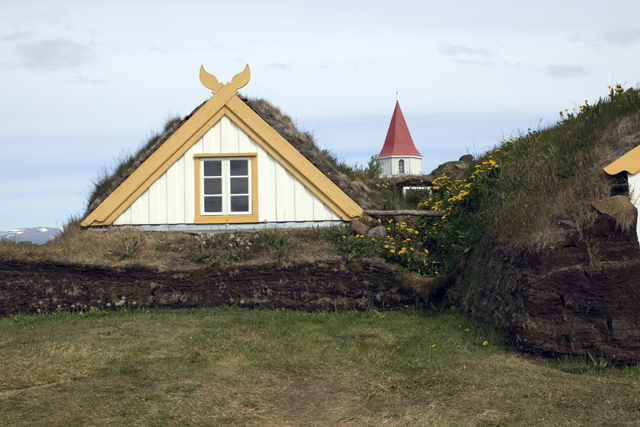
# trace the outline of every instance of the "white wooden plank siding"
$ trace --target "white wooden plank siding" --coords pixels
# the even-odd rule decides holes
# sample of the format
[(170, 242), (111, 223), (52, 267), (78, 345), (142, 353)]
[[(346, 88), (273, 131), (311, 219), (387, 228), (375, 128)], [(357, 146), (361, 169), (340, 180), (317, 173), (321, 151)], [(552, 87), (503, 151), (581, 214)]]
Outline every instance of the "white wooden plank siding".
[(260, 223), (318, 221), (340, 221), (339, 216), (332, 211), (299, 181), (226, 116), (213, 127), (173, 165), (115, 221), (114, 225), (130, 225), (193, 224), (195, 216), (195, 187), (194, 154), (244, 153), (257, 153), (258, 181), (258, 217)]
[(399, 160), (403, 159), (405, 163), (405, 175), (422, 175), (422, 158), (415, 156), (391, 156), (389, 157), (384, 157), (379, 159), (382, 167), (382, 177), (399, 175)]
[[(640, 212), (640, 173), (633, 174), (627, 173), (628, 178), (629, 192), (629, 198), (633, 205), (637, 208), (638, 212)], [(638, 240), (640, 243), (640, 218), (638, 218), (636, 226), (636, 231), (638, 236)]]

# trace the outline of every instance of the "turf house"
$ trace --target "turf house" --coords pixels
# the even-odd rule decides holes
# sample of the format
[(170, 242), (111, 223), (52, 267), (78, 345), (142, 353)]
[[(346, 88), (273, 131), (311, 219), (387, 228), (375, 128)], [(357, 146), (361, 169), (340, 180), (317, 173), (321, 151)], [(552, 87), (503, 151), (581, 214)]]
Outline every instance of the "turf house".
[(237, 91), (249, 82), (250, 72), (248, 65), (227, 84), (219, 83), (216, 77), (200, 68), (200, 79), (203, 85), (212, 91), (213, 96), (183, 120), (131, 167), (119, 182), (115, 182), (106, 193), (91, 203), (81, 224), (85, 227), (130, 226), (151, 230), (208, 231), (241, 229), (248, 231), (266, 227), (293, 228), (341, 224), (363, 216), (363, 208), (356, 202), (358, 191), (350, 181), (341, 179), (326, 166), (301, 135), (273, 116), (280, 114), (255, 101), (241, 97)]

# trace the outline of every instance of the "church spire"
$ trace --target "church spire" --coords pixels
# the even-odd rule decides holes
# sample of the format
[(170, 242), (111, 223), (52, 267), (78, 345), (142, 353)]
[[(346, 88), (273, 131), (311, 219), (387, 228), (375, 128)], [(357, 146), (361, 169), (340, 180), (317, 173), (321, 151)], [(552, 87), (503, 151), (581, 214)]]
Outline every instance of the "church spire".
[(415, 146), (404, 118), (398, 102), (397, 100), (394, 111), (385, 140), (383, 147), (378, 157), (393, 156), (421, 156)]

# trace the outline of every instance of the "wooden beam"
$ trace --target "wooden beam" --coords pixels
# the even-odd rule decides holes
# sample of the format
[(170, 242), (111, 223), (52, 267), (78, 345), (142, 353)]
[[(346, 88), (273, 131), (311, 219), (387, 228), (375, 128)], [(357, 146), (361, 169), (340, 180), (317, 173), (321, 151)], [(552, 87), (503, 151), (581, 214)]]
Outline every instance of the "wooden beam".
[(364, 213), (370, 216), (377, 217), (391, 216), (406, 215), (412, 216), (435, 217), (442, 217), (451, 212), (448, 211), (440, 211), (410, 210), (364, 210)]

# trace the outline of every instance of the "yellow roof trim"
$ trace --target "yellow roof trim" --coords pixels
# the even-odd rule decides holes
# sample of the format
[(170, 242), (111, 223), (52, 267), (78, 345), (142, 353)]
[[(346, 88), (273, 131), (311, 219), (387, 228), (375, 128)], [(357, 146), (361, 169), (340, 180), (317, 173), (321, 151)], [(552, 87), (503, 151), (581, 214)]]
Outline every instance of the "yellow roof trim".
[(604, 171), (610, 175), (614, 175), (619, 173), (626, 170), (629, 174), (633, 175), (640, 172), (640, 146), (637, 146), (604, 168)]
[(350, 220), (363, 215), (363, 210), (326, 176), (243, 102), (237, 96), (237, 90), (247, 84), (250, 75), (248, 65), (244, 71), (235, 76), (229, 84), (221, 85), (214, 76), (209, 74), (201, 66), (200, 77), (203, 85), (213, 90), (214, 96), (199, 109), (190, 118), (95, 209), (80, 224), (85, 227), (92, 226), (110, 225), (180, 158), (209, 130), (224, 116), (226, 115), (309, 189), (315, 195), (333, 211), (344, 220)]
[[(118, 187), (93, 211), (81, 222), (81, 226), (91, 226), (110, 225), (174, 163), (214, 125), (221, 119), (224, 114), (223, 109), (228, 99), (236, 95), (238, 91), (227, 85), (208, 101), (186, 122)], [(210, 127), (205, 126), (213, 121)]]

